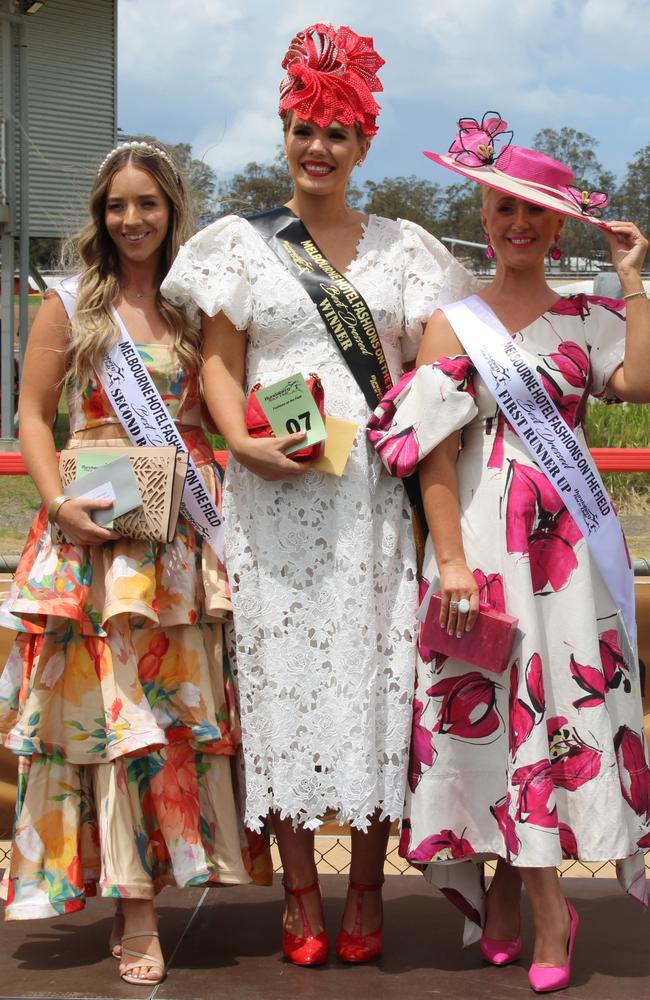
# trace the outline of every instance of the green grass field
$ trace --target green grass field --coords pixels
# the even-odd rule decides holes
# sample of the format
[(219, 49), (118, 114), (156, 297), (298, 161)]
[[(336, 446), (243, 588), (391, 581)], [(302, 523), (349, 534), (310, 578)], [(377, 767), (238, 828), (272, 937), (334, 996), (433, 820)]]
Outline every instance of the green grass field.
[(633, 404), (604, 405), (599, 403), (588, 406), (587, 421), (587, 429), (590, 446), (595, 447), (616, 447), (645, 448), (650, 447), (650, 404), (637, 405)]
[[(601, 403), (595, 403), (587, 408), (587, 431), (589, 443), (593, 447), (611, 447), (646, 448), (650, 447), (650, 404), (639, 405), (629, 404), (605, 405)], [(603, 479), (620, 514), (636, 516), (645, 515), (650, 523), (650, 473), (614, 474), (605, 472)], [(650, 534), (650, 524), (646, 534)]]

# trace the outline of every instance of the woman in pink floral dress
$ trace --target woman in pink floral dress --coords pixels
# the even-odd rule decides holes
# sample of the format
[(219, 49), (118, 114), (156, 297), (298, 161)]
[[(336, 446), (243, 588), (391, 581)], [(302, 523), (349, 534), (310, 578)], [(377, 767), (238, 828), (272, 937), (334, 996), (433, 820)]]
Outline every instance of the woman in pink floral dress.
[[(124, 538), (94, 523), (89, 514), (109, 501), (62, 499), (52, 426), (62, 385), (66, 384), (72, 438), (69, 447), (114, 446), (117, 450), (130, 442), (93, 370), (116, 336), (110, 307), (114, 304), (213, 498), (220, 492), (211, 449), (202, 429), (198, 374), (199, 334), (183, 313), (160, 298), (159, 285), (189, 227), (186, 185), (166, 149), (156, 143), (134, 141), (113, 149), (100, 168), (91, 199), (91, 221), (78, 239), (82, 268), (77, 284), (47, 296), (31, 331), (21, 392), (21, 443), (26, 464), (43, 498), (2, 613), (2, 624), (19, 632), (0, 681), (0, 737), (20, 759), (18, 798), (10, 868), (6, 880), (8, 920), (47, 917), (79, 910), (95, 892), (119, 901), (113, 951), (117, 958), (126, 939), (121, 972), (130, 982), (152, 985), (164, 974), (152, 899), (161, 887), (242, 883), (265, 877), (265, 849), (258, 835), (249, 846), (239, 819), (230, 767), (240, 734), (232, 682), (222, 651), (222, 621), (230, 612), (229, 590), (217, 556), (182, 516), (170, 545)], [(69, 543), (52, 544), (47, 515), (59, 524)], [(69, 323), (61, 296), (73, 294), (74, 312)]]
[[(371, 420), (369, 436), (391, 472), (402, 476), (419, 468), (430, 531), (421, 594), (433, 583), (441, 595), (440, 625), (459, 638), (474, 626), (480, 601), (518, 618), (520, 630), (506, 673), (492, 673), (419, 644), (409, 780), (400, 850), (467, 915), (465, 943), (481, 938), (483, 956), (496, 965), (516, 960), (520, 952), (519, 900), (522, 880), (531, 899), (536, 933), (534, 961), (529, 974), (532, 987), (540, 992), (566, 986), (578, 915), (564, 900), (555, 868), (563, 859), (616, 860), (621, 883), (644, 902), (644, 851), (650, 847), (650, 774), (645, 753), (639, 670), (616, 607), (578, 525), (499, 407), (464, 347), (461, 331), (439, 310), (428, 324), (415, 373), (410, 373), (387, 395)], [(581, 441), (587, 397), (639, 401), (650, 399), (650, 310), (639, 274), (648, 243), (631, 223), (609, 223), (608, 239), (627, 302), (582, 295), (563, 299), (545, 282), (544, 255), (558, 244), (565, 216), (580, 217), (604, 197), (575, 194), (569, 169), (533, 151), (510, 146), (495, 154), (497, 133), (508, 127), (498, 119), (465, 120), (448, 156), (431, 156), (445, 166), (486, 185), (482, 221), (497, 263), (495, 279), (473, 301), (487, 305), (555, 405), (561, 418)], [(487, 857), (499, 859), (486, 901), (483, 891), (482, 861)]]

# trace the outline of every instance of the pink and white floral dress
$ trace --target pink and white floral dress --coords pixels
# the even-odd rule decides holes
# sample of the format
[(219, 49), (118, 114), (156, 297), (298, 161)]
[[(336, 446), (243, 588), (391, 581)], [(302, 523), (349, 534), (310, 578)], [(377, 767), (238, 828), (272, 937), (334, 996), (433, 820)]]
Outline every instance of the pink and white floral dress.
[[(614, 605), (578, 529), (559, 498), (506, 421), (467, 355), (443, 359), (409, 374), (387, 395), (370, 422), (369, 437), (391, 473), (404, 476), (453, 431), (463, 430), (457, 466), (463, 539), (467, 561), (479, 584), (482, 601), (519, 618), (521, 634), (514, 647), (508, 671), (500, 676), (439, 655), (419, 643), (408, 787), (400, 850), (405, 858), (424, 867), (426, 877), (444, 891), (468, 917), (466, 943), (477, 938), (483, 917), (482, 859), (502, 858), (515, 866), (552, 867), (564, 859), (617, 860), (619, 878), (626, 889), (645, 902), (643, 851), (650, 847), (650, 774), (644, 740), (638, 662), (625, 657)], [(607, 382), (623, 358), (625, 326), (621, 303), (582, 295), (562, 300), (515, 336), (518, 347), (580, 439), (588, 396), (605, 397)], [(426, 549), (421, 595), (439, 575), (430, 537)]]

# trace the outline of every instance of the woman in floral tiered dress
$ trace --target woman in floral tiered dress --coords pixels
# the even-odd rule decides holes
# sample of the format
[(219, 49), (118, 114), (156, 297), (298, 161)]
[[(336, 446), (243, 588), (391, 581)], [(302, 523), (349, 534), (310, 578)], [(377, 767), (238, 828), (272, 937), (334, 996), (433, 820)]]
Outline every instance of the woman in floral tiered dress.
[[(198, 378), (199, 336), (181, 311), (160, 299), (159, 284), (189, 226), (185, 186), (168, 152), (156, 144), (133, 142), (113, 150), (100, 168), (91, 202), (92, 220), (78, 241), (83, 270), (73, 290), (77, 306), (70, 325), (59, 294), (48, 295), (32, 328), (25, 364), (20, 411), (21, 442), (26, 464), (43, 498), (2, 614), (2, 623), (20, 633), (0, 680), (0, 729), (4, 745), (20, 757), (19, 784), (11, 863), (7, 879), (7, 919), (46, 917), (78, 910), (95, 891), (120, 901), (114, 929), (116, 958), (125, 939), (122, 972), (132, 982), (156, 982), (162, 976), (162, 959), (155, 929), (153, 896), (161, 887), (243, 883), (264, 875), (265, 853), (258, 837), (249, 844), (239, 821), (230, 767), (240, 736), (233, 684), (222, 654), (222, 621), (231, 611), (225, 574), (214, 552), (182, 517), (170, 544), (130, 540), (96, 525), (89, 514), (109, 501), (69, 500), (61, 504), (61, 486), (51, 428), (62, 384), (66, 383), (72, 447), (124, 446), (129, 442), (92, 368), (114, 338), (109, 308), (114, 303), (210, 491), (218, 502), (219, 489), (211, 449), (202, 429)], [(47, 512), (61, 528), (70, 544), (51, 543)]]
[[(425, 556), (422, 596), (432, 582), (441, 593), (441, 625), (459, 637), (474, 624), (480, 600), (519, 619), (520, 632), (505, 673), (497, 674), (439, 654), (420, 641), (414, 706), (410, 769), (401, 851), (467, 915), (466, 941), (480, 939), (484, 958), (499, 965), (520, 957), (519, 902), (522, 879), (531, 900), (537, 935), (530, 984), (541, 991), (566, 986), (578, 915), (564, 902), (555, 868), (564, 859), (617, 860), (620, 880), (628, 891), (644, 901), (644, 851), (650, 847), (650, 775), (645, 754), (639, 671), (627, 630), (576, 522), (501, 410), (463, 347), (463, 334), (439, 311), (428, 324), (416, 369), (386, 396), (370, 423), (370, 438), (390, 470), (402, 476), (419, 469), (431, 535)], [(639, 274), (648, 243), (631, 223), (610, 223), (608, 238), (628, 303), (581, 295), (564, 299), (545, 283), (544, 254), (557, 245), (566, 215), (578, 216), (603, 196), (573, 200), (572, 171), (547, 156), (514, 146), (495, 155), (495, 133), (507, 126), (495, 118), (479, 124), (466, 119), (449, 155), (429, 154), (440, 163), (486, 185), (482, 222), (498, 262), (495, 279), (479, 295), (505, 327), (565, 421), (580, 441), (588, 397), (642, 401), (650, 398), (650, 310)], [(499, 860), (485, 906), (481, 863), (487, 856)], [(631, 572), (617, 525), (624, 573)]]

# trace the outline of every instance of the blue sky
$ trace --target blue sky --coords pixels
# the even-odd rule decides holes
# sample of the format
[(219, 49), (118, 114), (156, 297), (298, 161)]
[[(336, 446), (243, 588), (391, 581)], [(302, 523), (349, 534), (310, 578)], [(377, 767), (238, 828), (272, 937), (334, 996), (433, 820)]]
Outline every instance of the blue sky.
[(592, 135), (599, 143), (595, 151), (604, 166), (621, 178), (636, 151), (650, 143), (650, 0), (319, 0), (118, 0), (119, 45), (118, 49), (119, 127), (128, 132), (147, 132), (170, 142), (191, 142), (196, 156), (205, 159), (223, 177), (252, 160), (272, 160), (281, 137), (277, 108), (277, 89), (282, 73), (280, 64), (293, 33), (315, 20), (348, 24), (361, 34), (372, 35), (383, 58), (380, 130), (358, 180), (413, 174), (446, 184), (453, 177), (421, 156), (422, 149), (447, 150), (459, 116), (480, 117), (485, 110), (497, 110), (514, 129), (514, 142), (527, 146), (540, 128), (569, 126)]

